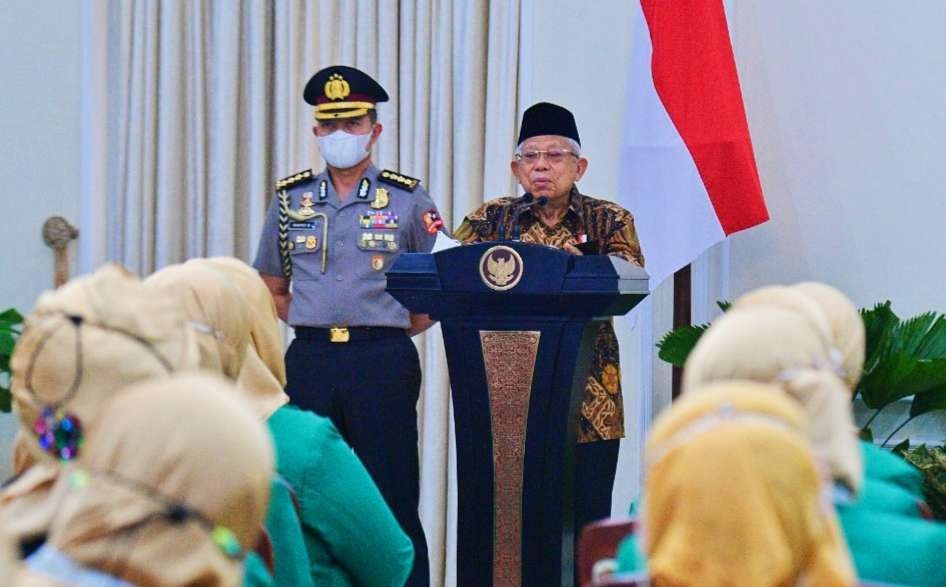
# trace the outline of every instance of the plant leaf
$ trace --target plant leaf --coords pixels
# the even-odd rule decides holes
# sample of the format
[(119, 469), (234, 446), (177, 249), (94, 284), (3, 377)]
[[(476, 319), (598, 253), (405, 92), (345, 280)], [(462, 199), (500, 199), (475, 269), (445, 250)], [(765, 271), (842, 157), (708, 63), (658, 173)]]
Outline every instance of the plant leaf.
[(906, 451), (910, 449), (910, 442), (908, 438), (907, 438), (890, 449), (893, 453), (902, 457)]
[(0, 313), (0, 322), (8, 323), (12, 325), (19, 324), (23, 323), (24, 319), (22, 315), (18, 311), (13, 308), (10, 308)]
[(656, 344), (660, 350), (658, 355), (662, 360), (675, 366), (682, 367), (703, 333), (709, 328), (709, 324), (686, 326), (669, 332)]
[(910, 417), (916, 417), (933, 411), (946, 410), (946, 387), (939, 388), (916, 394), (911, 404), (910, 413)]
[(939, 519), (946, 519), (946, 450), (941, 446), (929, 448), (925, 445), (919, 445), (904, 452), (904, 458), (923, 472), (924, 476), (924, 485), (923, 489), (925, 499)]
[(12, 409), (12, 397), (9, 389), (4, 387), (0, 387), (0, 412), (9, 413)]
[(869, 310), (861, 310), (861, 316), (865, 326), (866, 341), (865, 370), (869, 372), (875, 364), (880, 353), (887, 352), (894, 330), (900, 323), (899, 319), (891, 308), (891, 302), (888, 300), (882, 304), (878, 304)]
[(13, 351), (15, 344), (15, 339), (14, 335), (9, 332), (0, 331), (0, 354), (5, 355), (11, 355)]
[(720, 300), (716, 302), (716, 303), (719, 308), (722, 312), (726, 312), (731, 308), (732, 304), (732, 303), (726, 300)]

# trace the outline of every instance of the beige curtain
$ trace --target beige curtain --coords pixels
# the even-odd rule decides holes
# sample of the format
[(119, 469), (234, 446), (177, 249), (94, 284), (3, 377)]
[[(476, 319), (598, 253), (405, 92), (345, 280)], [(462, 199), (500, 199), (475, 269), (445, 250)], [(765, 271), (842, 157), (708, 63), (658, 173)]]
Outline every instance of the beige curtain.
[[(519, 107), (520, 0), (414, 0), (229, 0), (194, 2), (167, 0), (86, 0), (83, 9), (83, 45), (97, 59), (83, 75), (83, 138), (85, 171), (81, 202), (84, 234), (94, 235), (79, 252), (79, 270), (87, 271), (110, 259), (143, 274), (190, 257), (228, 254), (252, 261), (274, 180), (308, 167), (321, 167), (311, 132), (311, 109), (300, 99), (304, 84), (317, 69), (335, 63), (353, 65), (375, 76), (392, 98), (378, 109), (384, 131), (375, 154), (376, 163), (422, 179), (450, 227), (486, 198), (510, 193), (515, 187), (507, 165), (514, 148)], [(438, 326), (416, 340), (421, 353), (424, 381), (419, 413), (421, 441), (421, 515), (429, 542), (433, 584), (455, 584), (455, 467), (447, 369)]]

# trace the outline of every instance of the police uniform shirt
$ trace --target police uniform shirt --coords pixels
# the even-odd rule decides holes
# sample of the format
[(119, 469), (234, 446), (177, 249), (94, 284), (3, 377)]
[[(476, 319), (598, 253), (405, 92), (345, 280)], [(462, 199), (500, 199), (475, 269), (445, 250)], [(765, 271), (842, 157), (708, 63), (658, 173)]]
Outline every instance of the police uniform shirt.
[[(401, 252), (429, 252), (433, 246), (437, 231), (442, 225), (436, 206), (417, 180), (387, 170), (381, 171), (372, 165), (355, 185), (354, 192), (343, 200), (339, 199), (327, 170), (315, 175), (307, 171), (277, 182), (277, 194), (268, 210), (254, 266), (261, 273), (291, 278), (292, 298), (288, 319), (290, 326), (328, 327), (339, 326), (363, 326), (409, 328), (409, 312), (385, 291), (386, 283), (385, 273)], [(283, 189), (289, 210), (294, 212), (286, 222), (283, 250), (280, 245), (280, 193)], [(327, 239), (323, 238), (327, 219)]]

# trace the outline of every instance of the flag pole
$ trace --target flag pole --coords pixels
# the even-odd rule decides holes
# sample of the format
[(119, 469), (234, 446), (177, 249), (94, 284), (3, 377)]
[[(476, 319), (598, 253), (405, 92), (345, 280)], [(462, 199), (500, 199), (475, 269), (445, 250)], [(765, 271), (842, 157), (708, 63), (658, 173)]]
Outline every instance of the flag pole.
[[(673, 330), (691, 325), (691, 264), (687, 265), (675, 272), (673, 279)], [(683, 368), (675, 366), (672, 369), (672, 384), (671, 391), (673, 401), (679, 396), (681, 391)]]

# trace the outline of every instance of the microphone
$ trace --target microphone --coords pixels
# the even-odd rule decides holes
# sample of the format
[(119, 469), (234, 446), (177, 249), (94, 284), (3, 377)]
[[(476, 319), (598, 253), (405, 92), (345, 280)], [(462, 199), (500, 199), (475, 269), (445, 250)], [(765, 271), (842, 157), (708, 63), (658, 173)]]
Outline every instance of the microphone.
[(520, 219), (523, 212), (532, 207), (542, 207), (548, 203), (548, 197), (542, 196), (536, 198), (527, 192), (528, 199), (524, 197), (523, 201), (519, 206), (517, 210), (513, 221), (512, 240), (520, 241), (521, 233)]
[(508, 205), (504, 207), (498, 223), (498, 227), (497, 234), (498, 240), (506, 240), (506, 219), (511, 208), (518, 210), (518, 209), (525, 204), (529, 204), (534, 200), (534, 196), (528, 192), (516, 201), (515, 200)]

